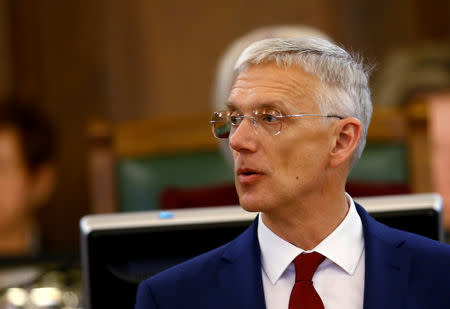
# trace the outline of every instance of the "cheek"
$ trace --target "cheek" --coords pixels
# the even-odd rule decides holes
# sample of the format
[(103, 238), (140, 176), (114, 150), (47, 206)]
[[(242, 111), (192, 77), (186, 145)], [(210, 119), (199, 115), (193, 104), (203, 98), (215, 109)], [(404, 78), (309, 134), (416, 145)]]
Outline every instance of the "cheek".
[(9, 177), (5, 179), (4, 177), (0, 177), (0, 210), (3, 217), (19, 216), (25, 212), (27, 204), (28, 197), (30, 193), (28, 183), (24, 178), (20, 177)]
[(285, 175), (288, 175), (289, 181), (301, 181), (307, 178), (316, 176), (325, 170), (328, 156), (327, 153), (327, 144), (319, 139), (301, 140), (297, 139), (289, 142), (286, 147), (280, 148), (279, 158), (281, 159), (280, 165)]

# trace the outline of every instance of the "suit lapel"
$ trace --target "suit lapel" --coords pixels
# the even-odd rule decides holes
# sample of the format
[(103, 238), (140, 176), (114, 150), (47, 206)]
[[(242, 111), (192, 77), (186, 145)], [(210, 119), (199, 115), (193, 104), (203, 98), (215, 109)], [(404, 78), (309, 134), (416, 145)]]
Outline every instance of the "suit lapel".
[(250, 227), (245, 232), (232, 242), (222, 256), (222, 266), (219, 271), (219, 279), (221, 291), (224, 295), (224, 304), (220, 306), (224, 308), (243, 309), (265, 309), (265, 303), (262, 280), (259, 243), (257, 237), (257, 218)]
[(365, 250), (365, 272), (364, 307), (366, 309), (390, 308), (394, 309), (404, 308), (411, 258), (407, 251), (403, 248), (404, 240), (397, 237), (396, 233), (392, 233), (392, 230), (369, 216), (365, 210), (360, 205), (356, 204), (357, 210), (361, 218), (364, 230)]

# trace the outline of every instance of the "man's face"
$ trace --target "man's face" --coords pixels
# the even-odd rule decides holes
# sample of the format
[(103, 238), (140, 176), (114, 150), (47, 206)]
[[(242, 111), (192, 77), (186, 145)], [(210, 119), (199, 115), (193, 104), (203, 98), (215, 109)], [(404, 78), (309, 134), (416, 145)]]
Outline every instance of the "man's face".
[[(335, 121), (318, 117), (293, 118), (283, 118), (281, 133), (277, 135), (271, 135), (260, 126), (254, 128), (250, 120), (245, 118), (229, 139), (234, 161), (236, 186), (242, 207), (249, 211), (262, 211), (266, 213), (281, 211), (287, 211), (309, 196), (321, 194), (326, 188), (327, 182), (325, 175), (329, 166), (329, 153), (333, 145), (333, 133)], [(281, 68), (272, 63), (251, 66), (238, 75), (230, 93), (229, 100), (230, 109), (235, 109), (249, 116), (254, 109), (268, 106), (280, 111), (283, 115), (296, 114), (321, 114), (315, 96), (320, 82), (318, 78), (296, 67)]]

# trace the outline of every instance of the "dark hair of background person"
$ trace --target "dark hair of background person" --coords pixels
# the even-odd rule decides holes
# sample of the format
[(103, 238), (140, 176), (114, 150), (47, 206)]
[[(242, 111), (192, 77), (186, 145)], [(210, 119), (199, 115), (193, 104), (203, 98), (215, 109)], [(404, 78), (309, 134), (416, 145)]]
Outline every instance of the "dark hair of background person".
[(29, 104), (22, 102), (12, 101), (0, 102), (0, 129), (7, 128), (12, 128), (18, 133), (25, 162), (30, 172), (36, 171), (42, 164), (54, 162), (56, 155), (56, 136), (54, 128), (51, 122), (38, 110)]

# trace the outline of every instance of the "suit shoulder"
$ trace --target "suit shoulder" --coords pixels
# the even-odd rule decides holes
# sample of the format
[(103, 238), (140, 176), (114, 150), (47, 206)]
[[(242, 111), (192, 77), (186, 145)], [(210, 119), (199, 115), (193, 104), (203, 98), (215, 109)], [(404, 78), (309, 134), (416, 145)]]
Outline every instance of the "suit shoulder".
[[(156, 304), (165, 305), (160, 308), (174, 308), (178, 307), (177, 298), (173, 295), (184, 295), (185, 298), (191, 295), (202, 295), (201, 292), (207, 290), (216, 284), (215, 279), (215, 271), (217, 271), (221, 257), (228, 244), (224, 245), (167, 269), (143, 281), (139, 284), (136, 301), (136, 308), (157, 308)], [(192, 303), (194, 300), (190, 300)]]
[(398, 247), (402, 247), (405, 249), (409, 250), (412, 254), (421, 259), (426, 259), (433, 262), (444, 263), (450, 266), (450, 245), (441, 242), (416, 234), (392, 228), (389, 228), (393, 234), (396, 234), (394, 238), (399, 239), (403, 239), (403, 241), (399, 243)]
[(416, 234), (393, 228), (379, 222), (369, 215), (361, 206), (357, 204), (357, 209), (363, 222), (364, 232), (371, 236), (369, 237), (365, 237), (365, 241), (370, 241), (370, 237), (375, 237), (396, 247), (399, 248), (401, 247), (408, 250), (412, 253), (423, 255), (440, 257), (445, 258), (449, 258), (450, 252), (450, 246), (441, 242)]
[(214, 269), (214, 265), (218, 263), (229, 243), (226, 244), (190, 259), (167, 269), (145, 280), (144, 282), (160, 285), (161, 284), (172, 284), (175, 282), (198, 279), (201, 273), (204, 278), (206, 273), (210, 272)]

